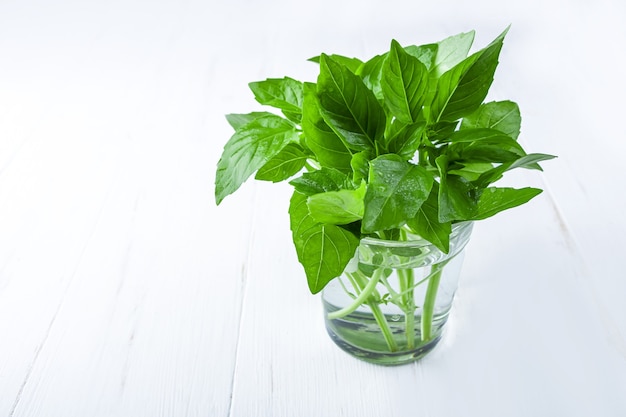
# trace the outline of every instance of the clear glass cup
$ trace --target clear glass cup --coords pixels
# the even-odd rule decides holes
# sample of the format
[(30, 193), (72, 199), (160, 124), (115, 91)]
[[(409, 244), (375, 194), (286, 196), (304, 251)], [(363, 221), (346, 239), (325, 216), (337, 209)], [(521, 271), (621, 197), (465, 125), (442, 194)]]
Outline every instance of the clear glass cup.
[(331, 338), (340, 348), (359, 359), (384, 365), (397, 365), (415, 361), (433, 349), (440, 339), (444, 325), (447, 320), (459, 279), (464, 249), (470, 238), (473, 222), (464, 222), (453, 225), (449, 253), (444, 253), (429, 242), (415, 235), (402, 231), (402, 240), (363, 239), (353, 258), (342, 275), (329, 283), (322, 292), (326, 328)]

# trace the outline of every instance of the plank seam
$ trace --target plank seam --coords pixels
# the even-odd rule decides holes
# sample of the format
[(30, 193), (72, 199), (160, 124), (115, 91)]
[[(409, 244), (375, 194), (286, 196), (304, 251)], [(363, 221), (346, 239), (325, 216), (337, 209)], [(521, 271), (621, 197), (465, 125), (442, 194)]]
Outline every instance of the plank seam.
[[(243, 262), (241, 272), (241, 294), (240, 303), (238, 307), (239, 312), (236, 332), (237, 334), (235, 346), (235, 359), (230, 386), (230, 397), (226, 415), (232, 417), (234, 401), (234, 395), (239, 358), (239, 349), (241, 342), (242, 323), (246, 299), (247, 299), (247, 289), (248, 267), (250, 263), (250, 259), (254, 238), (254, 232), (257, 219), (257, 210), (252, 210), (250, 218), (250, 230), (247, 235), (248, 240), (243, 258)], [(256, 202), (257, 198), (256, 187), (253, 187), (252, 203), (250, 207), (256, 207)]]

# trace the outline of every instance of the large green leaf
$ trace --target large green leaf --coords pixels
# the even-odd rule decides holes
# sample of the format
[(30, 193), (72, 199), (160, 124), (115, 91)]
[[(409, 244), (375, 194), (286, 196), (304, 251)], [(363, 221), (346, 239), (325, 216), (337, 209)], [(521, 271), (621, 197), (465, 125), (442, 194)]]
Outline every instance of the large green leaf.
[(513, 161), (526, 154), (521, 145), (511, 137), (502, 132), (495, 129), (481, 128), (471, 128), (457, 131), (448, 136), (445, 142), (449, 142), (448, 153), (455, 160), (467, 162), (508, 162)]
[(355, 190), (346, 189), (315, 194), (310, 196), (307, 201), (310, 214), (315, 220), (321, 223), (343, 225), (362, 219), (364, 210), (364, 197), (366, 190), (366, 185), (364, 181), (359, 188)]
[(314, 153), (316, 159), (321, 165), (339, 170), (346, 173), (351, 171), (350, 163), (352, 154), (340, 137), (333, 131), (323, 119), (321, 115), (317, 96), (316, 85), (311, 83), (305, 83), (304, 88), (304, 107), (302, 121), (302, 127), (305, 137), (306, 146)]
[[(372, 91), (377, 99), (383, 100), (383, 96), (381, 84), (383, 62), (387, 59), (388, 53), (383, 53), (385, 54), (377, 55), (360, 65), (356, 72), (361, 78), (368, 89)], [(434, 63), (434, 59), (436, 54), (437, 48), (437, 44), (429, 44), (418, 46), (408, 46), (404, 48), (405, 51), (416, 58), (425, 65), (427, 69), (430, 69)]]
[(473, 54), (443, 74), (438, 80), (436, 92), (431, 105), (431, 118), (435, 121), (445, 120), (450, 121), (456, 120), (473, 112), (479, 107), (485, 98), (491, 85), (498, 62), (498, 58), (507, 29), (487, 47), (480, 51)]
[(258, 180), (277, 182), (283, 181), (298, 173), (305, 165), (307, 157), (300, 146), (295, 143), (290, 143), (283, 148), (280, 152), (259, 169), (255, 177)]
[(362, 224), (362, 231), (366, 233), (390, 229), (401, 226), (409, 219), (414, 217), (423, 202), (427, 199), (434, 181), (433, 176), (421, 166), (413, 165), (395, 154), (387, 154), (370, 161), (369, 182), (365, 198), (365, 209)]
[(466, 58), (474, 40), (475, 34), (474, 30), (466, 33), (462, 33), (448, 37), (437, 43), (437, 49), (433, 67), (431, 69), (435, 77), (439, 77), (444, 73)]
[(530, 187), (519, 189), (490, 187), (483, 191), (478, 202), (477, 210), (475, 214), (470, 220), (481, 220), (492, 216), (504, 210), (524, 204), (542, 192), (542, 190)]
[(314, 294), (320, 291), (333, 279), (341, 275), (347, 265), (352, 258), (359, 244), (360, 240), (349, 231), (339, 226), (319, 223), (313, 219), (307, 206), (307, 196), (301, 194), (296, 191), (291, 198), (289, 212), (292, 235), (299, 261), (303, 265), (310, 291)]
[[(440, 76), (466, 58), (474, 39), (474, 31), (466, 33), (462, 33), (447, 38), (441, 41), (436, 44), (435, 55), (432, 59), (431, 65), (427, 65), (429, 72), (428, 90), (426, 94), (425, 104), (431, 103), (433, 98), (437, 91), (438, 80)], [(429, 120), (433, 120), (432, 116)]]
[(430, 242), (445, 253), (449, 253), (449, 245), (451, 229), (451, 221), (441, 223), (438, 218), (438, 193), (439, 187), (434, 183), (428, 198), (420, 207), (415, 217), (407, 221), (408, 226), (416, 233)]
[(381, 84), (383, 96), (392, 115), (402, 122), (409, 124), (417, 122), (422, 109), (428, 82), (428, 72), (425, 66), (420, 60), (406, 52), (397, 41), (393, 40), (390, 51), (383, 65)]
[(217, 165), (215, 188), (215, 197), (218, 205), (228, 195), (237, 190), (246, 179), (279, 153), (287, 144), (298, 141), (298, 134), (294, 125), (289, 121), (274, 115), (269, 115), (254, 120), (237, 130), (224, 147), (223, 153)]
[(415, 57), (422, 62), (425, 66), (428, 71), (435, 65), (435, 61), (438, 49), (438, 44), (425, 44), (427, 45), (413, 46), (408, 46), (404, 48), (407, 53)]
[(501, 138), (503, 139), (481, 141), (481, 142), (470, 143), (452, 144), (449, 148), (449, 152), (455, 154), (455, 158), (463, 163), (472, 162), (489, 162), (498, 163), (515, 161), (525, 154), (522, 148), (511, 138)]
[(476, 111), (469, 115), (464, 117), (461, 125), (461, 129), (470, 128), (485, 128), (496, 129), (506, 134), (514, 139), (518, 138), (520, 132), (521, 122), (521, 117), (518, 105), (511, 101), (500, 101), (482, 104)]
[(374, 144), (381, 139), (384, 132), (386, 116), (382, 107), (371, 90), (368, 89), (360, 78), (345, 67), (326, 55), (321, 55), (320, 70), (317, 86), (322, 115), (327, 124), (338, 134), (343, 138), (350, 148), (359, 151), (374, 148)]
[[(387, 58), (390, 53), (386, 53), (377, 55), (362, 64), (356, 72), (362, 79), (364, 83), (374, 94), (377, 99), (384, 100), (381, 84), (382, 74), (382, 67)], [(416, 58), (429, 70), (433, 67), (438, 46), (437, 43), (417, 46), (407, 46), (404, 49), (408, 54)], [(436, 86), (436, 78), (432, 77), (428, 82), (427, 86), (428, 92), (425, 96), (424, 102), (431, 102)], [(433, 90), (431, 95), (431, 89)]]
[(280, 79), (269, 79), (262, 81), (249, 83), (250, 88), (254, 94), (257, 101), (264, 105), (268, 105), (283, 110), (285, 115), (296, 122), (299, 122), (302, 113), (303, 97), (303, 83), (288, 77)]

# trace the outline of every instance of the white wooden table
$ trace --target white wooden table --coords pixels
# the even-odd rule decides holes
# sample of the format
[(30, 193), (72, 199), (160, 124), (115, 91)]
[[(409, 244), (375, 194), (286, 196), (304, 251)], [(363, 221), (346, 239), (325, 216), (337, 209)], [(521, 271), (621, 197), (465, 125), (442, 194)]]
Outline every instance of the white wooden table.
[[(531, 0), (510, 5), (500, 1), (450, 2), (320, 0), (303, 4), (281, 1), (0, 1), (0, 417), (197, 416), (497, 416), (626, 416), (626, 194), (624, 112), (625, 4), (619, 0), (592, 2)], [(511, 22), (490, 98), (518, 101), (524, 118), (521, 140), (528, 151), (558, 154), (560, 159), (544, 163), (545, 171), (511, 174), (508, 185), (530, 184), (547, 190), (532, 203), (476, 225), (450, 321), (442, 343), (419, 363), (393, 368), (375, 366), (351, 358), (334, 346), (324, 331), (319, 297), (310, 295), (292, 247), (286, 212), (290, 186), (250, 182), (216, 208), (213, 198), (214, 167), (231, 132), (223, 114), (260, 110), (247, 88), (247, 82), (285, 75), (314, 82), (316, 67), (305, 60), (322, 52), (368, 57), (386, 50), (392, 37), (407, 45), (431, 42), (462, 31), (477, 29), (476, 47), (484, 46)]]

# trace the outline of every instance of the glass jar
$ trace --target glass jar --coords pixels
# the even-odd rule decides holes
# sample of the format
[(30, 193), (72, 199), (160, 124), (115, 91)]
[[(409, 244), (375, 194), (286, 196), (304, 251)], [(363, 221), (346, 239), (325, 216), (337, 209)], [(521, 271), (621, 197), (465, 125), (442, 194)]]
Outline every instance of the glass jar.
[(362, 360), (384, 365), (396, 365), (415, 361), (431, 351), (441, 338), (443, 327), (446, 322), (457, 286), (465, 247), (470, 238), (473, 222), (464, 222), (453, 225), (449, 253), (444, 253), (429, 242), (415, 235), (402, 231), (401, 240), (363, 239), (353, 258), (341, 276), (331, 281), (322, 292), (326, 328), (333, 341), (346, 352)]

